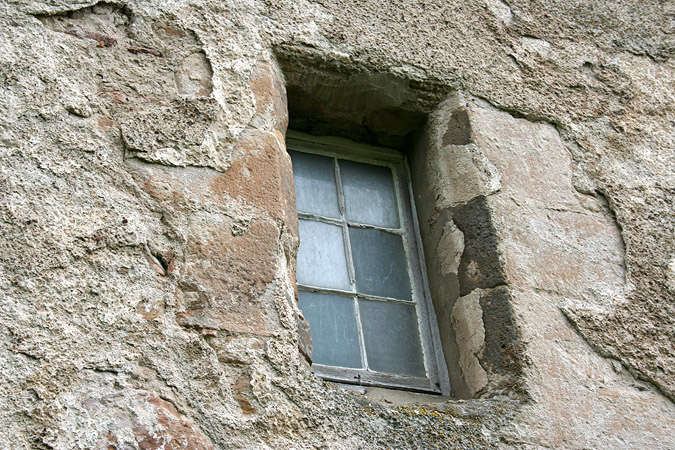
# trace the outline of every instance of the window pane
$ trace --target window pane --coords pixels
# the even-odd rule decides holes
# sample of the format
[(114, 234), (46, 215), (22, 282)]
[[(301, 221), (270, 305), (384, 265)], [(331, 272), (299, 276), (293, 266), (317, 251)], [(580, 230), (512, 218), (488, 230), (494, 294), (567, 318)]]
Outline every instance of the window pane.
[(295, 185), (297, 210), (301, 212), (319, 215), (334, 218), (339, 218), (340, 214), (338, 206), (337, 191), (335, 180), (334, 162), (332, 158), (298, 152), (288, 151), (292, 159)]
[(357, 292), (406, 300), (411, 300), (411, 288), (408, 271), (408, 266), (401, 236), (390, 233), (372, 229), (365, 229), (350, 227), (349, 229), (355, 273)]
[(297, 279), (299, 284), (328, 288), (335, 288), (351, 291), (347, 268), (342, 228), (338, 226), (309, 220), (299, 220), (300, 245), (298, 254)]
[(377, 371), (402, 375), (418, 376), (422, 377), (426, 376), (416, 314), (414, 305), (409, 305), (391, 302), (373, 301), (358, 299), (369, 369)]
[(399, 218), (391, 168), (343, 160), (339, 160), (340, 173), (345, 199), (346, 215), (348, 220), (360, 223), (395, 228), (399, 227)]
[(309, 322), (312, 336), (313, 354), (313, 362), (326, 365), (356, 368), (362, 367), (355, 316), (353, 299), (333, 295), (299, 291), (299, 306), (305, 317)]

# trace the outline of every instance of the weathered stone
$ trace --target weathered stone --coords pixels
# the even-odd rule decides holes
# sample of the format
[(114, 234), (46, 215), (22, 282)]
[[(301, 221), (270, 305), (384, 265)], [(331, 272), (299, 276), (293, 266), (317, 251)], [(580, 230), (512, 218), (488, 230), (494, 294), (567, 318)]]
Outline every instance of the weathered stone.
[(499, 287), (482, 292), (480, 296), (480, 305), (485, 336), (485, 347), (479, 358), (481, 365), (486, 371), (488, 375), (488, 393), (493, 394), (503, 394), (517, 396), (526, 396), (527, 392), (523, 385), (523, 368), (526, 356), (526, 349), (520, 337), (512, 305), (511, 294), (507, 287)]
[[(330, 449), (531, 448), (673, 448), (675, 359), (672, 347), (675, 166), (671, 5), (656, 1), (542, 2), (488, 0), (405, 2), (238, 2), (208, 0), (122, 3), (22, 0), (0, 5), (0, 329), (0, 447), (28, 449), (155, 448)], [(398, 398), (379, 392), (378, 399), (349, 392), (314, 377), (307, 368), (307, 340), (294, 298), (294, 269), (298, 243), (290, 160), (284, 151), (283, 136), (288, 119), (295, 128), (392, 146), (409, 155), (425, 249), (432, 295), (456, 397), (483, 396), (463, 401), (424, 397), (425, 405), (393, 406)], [(466, 352), (477, 383), (466, 387), (458, 362)], [(481, 322), (485, 345), (479, 350)]]
[(94, 392), (81, 398), (63, 398), (63, 411), (61, 415), (63, 426), (68, 428), (77, 442), (72, 446), (60, 436), (47, 436), (42, 443), (59, 448), (88, 448), (106, 450), (129, 448), (145, 450), (157, 450), (161, 449), (172, 450), (210, 450), (214, 449), (209, 439), (193, 423), (177, 410), (173, 404), (159, 397), (155, 392), (133, 389), (124, 389), (101, 396)]
[(291, 160), (285, 149), (283, 135), (278, 132), (254, 132), (240, 140), (235, 152), (238, 156), (233, 161), (229, 170), (216, 178), (211, 182), (211, 189), (216, 198), (225, 195), (266, 212), (273, 218), (283, 220), (291, 230), (297, 230), (297, 214), (295, 210), (295, 202)]
[(213, 92), (213, 85), (212, 81), (213, 73), (211, 66), (204, 52), (197, 52), (183, 59), (175, 75), (176, 83), (179, 93), (188, 97), (207, 97)]
[(224, 365), (239, 366), (246, 366), (250, 365), (254, 362), (255, 356), (264, 346), (264, 342), (263, 338), (251, 335), (242, 334), (228, 335), (224, 333), (217, 333), (216, 335), (208, 338), (208, 345), (213, 348), (219, 361)]
[(460, 351), (459, 362), (463, 377), (469, 389), (469, 394), (473, 397), (489, 384), (487, 374), (481, 365), (479, 360), (485, 348), (485, 328), (483, 322), (483, 313), (480, 303), (481, 290), (477, 289), (466, 296), (458, 298), (454, 305), (451, 318)]
[(436, 251), (441, 259), (440, 264), (440, 270), (444, 275), (457, 274), (461, 260), (461, 257), (464, 251), (464, 235), (455, 224), (452, 220), (445, 223)]
[(185, 272), (185, 279), (197, 285), (198, 289), (183, 288), (186, 311), (179, 314), (178, 321), (185, 327), (204, 328), (265, 335), (272, 334), (278, 326), (276, 312), (273, 307), (264, 306), (268, 300), (260, 298), (273, 280), (276, 272), (279, 230), (274, 223), (263, 220), (252, 221), (248, 232), (240, 236), (233, 236), (228, 221), (211, 216), (201, 218), (210, 222), (195, 221), (190, 234), (187, 238)]
[(286, 90), (281, 72), (274, 63), (268, 62), (258, 61), (252, 72), (250, 80), (250, 85), (255, 98), (256, 108), (256, 119), (261, 123), (255, 123), (256, 128), (268, 129), (272, 131), (276, 130), (284, 134), (288, 125), (288, 112)]
[(501, 175), (501, 193), (515, 197), (516, 201), (522, 197), (529, 198), (551, 206), (577, 203), (571, 177), (573, 165), (571, 158), (554, 126), (543, 122), (538, 123), (515, 117), (479, 101), (473, 101), (469, 109), (476, 143)]
[(488, 201), (482, 196), (466, 204), (453, 209), (453, 219), (457, 226), (464, 234), (464, 249), (459, 266), (460, 295), (466, 295), (476, 288), (486, 289), (506, 284), (506, 278), (500, 257), (500, 250), (498, 246), (496, 230), (492, 221)]
[[(139, 447), (144, 450), (153, 450), (157, 449), (174, 450), (183, 449), (208, 450), (213, 448), (206, 437), (196, 430), (191, 422), (182, 417), (174, 406), (152, 394), (139, 394), (139, 400), (144, 401), (156, 408), (156, 417), (150, 427), (139, 425), (131, 427)], [(115, 442), (120, 443), (113, 437), (116, 435), (109, 435)]]
[(212, 129), (211, 119), (219, 114), (217, 104), (212, 100), (177, 100), (168, 105), (159, 104), (147, 111), (120, 119), (120, 128), (125, 145), (126, 157), (136, 157), (150, 162), (173, 166), (210, 166), (223, 171), (227, 166), (229, 156), (225, 149), (217, 148), (217, 139)]
[[(442, 94), (427, 91), (420, 93), (414, 85), (398, 75), (359, 69), (346, 72), (339, 59), (328, 62), (321, 56), (307, 50), (300, 52), (293, 46), (278, 49), (279, 62), (284, 72), (288, 91), (288, 106), (291, 128), (316, 135), (329, 135), (349, 138), (359, 142), (375, 144), (405, 150), (412, 135), (424, 125), (431, 104), (440, 101)], [(431, 96), (435, 99), (431, 101), (426, 96)]]
[(452, 112), (450, 119), (447, 123), (447, 130), (443, 136), (442, 141), (442, 146), (455, 145), (467, 145), (471, 143), (471, 125), (468, 114), (466, 110), (456, 110)]
[(296, 320), (297, 324), (298, 336), (299, 347), (300, 351), (307, 360), (310, 364), (312, 360), (312, 349), (313, 351), (311, 333), (309, 322), (299, 313)]
[(247, 415), (254, 414), (258, 411), (251, 405), (249, 398), (251, 385), (251, 380), (248, 376), (244, 375), (236, 380), (233, 384), (232, 387), (234, 394), (234, 398), (240, 406), (242, 410), (243, 414)]
[(490, 198), (489, 202), (498, 222), (509, 281), (516, 285), (524, 285), (566, 295), (569, 306), (606, 313), (625, 302), (626, 276), (623, 263), (624, 251), (619, 229), (607, 207), (599, 199), (579, 194), (572, 186), (572, 160), (552, 125), (532, 123), (486, 107), (475, 106), (470, 109), (475, 120), (474, 128), (477, 139), (490, 159), (498, 168), (504, 179), (500, 193)]
[(675, 258), (674, 258), (668, 263), (667, 268), (667, 272), (666, 277), (667, 281), (667, 285), (671, 292), (675, 293)]
[[(528, 394), (533, 398), (518, 412), (519, 426), (508, 426), (505, 430), (506, 442), (535, 441), (552, 448), (575, 448), (608, 446), (615, 448), (669, 448), (671, 440), (668, 429), (674, 425), (673, 412), (675, 408), (672, 401), (650, 389), (625, 371), (615, 372), (613, 361), (595, 354), (572, 328), (555, 305), (560, 301), (559, 295), (530, 290), (512, 291), (512, 302), (515, 314), (523, 325), (520, 329), (521, 337), (527, 344), (528, 363), (525, 367)], [(626, 411), (630, 411), (629, 417), (625, 416)]]

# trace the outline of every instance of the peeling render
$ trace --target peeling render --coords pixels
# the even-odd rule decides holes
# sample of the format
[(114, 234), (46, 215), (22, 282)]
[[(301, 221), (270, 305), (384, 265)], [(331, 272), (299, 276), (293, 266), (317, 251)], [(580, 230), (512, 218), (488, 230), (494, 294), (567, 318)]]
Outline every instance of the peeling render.
[[(221, 449), (672, 448), (675, 425), (673, 327), (675, 138), (673, 100), (672, 39), (666, 25), (672, 12), (664, 2), (569, 2), (552, 5), (512, 0), (421, 2), (283, 1), (101, 2), (17, 0), (0, 5), (0, 354), (0, 447), (27, 449)], [(288, 126), (300, 131), (333, 135), (400, 149), (408, 158), (442, 351), (448, 365), (452, 398), (372, 388), (354, 392), (311, 375), (311, 335), (296, 301), (295, 260), (299, 243), (291, 163), (283, 140)]]

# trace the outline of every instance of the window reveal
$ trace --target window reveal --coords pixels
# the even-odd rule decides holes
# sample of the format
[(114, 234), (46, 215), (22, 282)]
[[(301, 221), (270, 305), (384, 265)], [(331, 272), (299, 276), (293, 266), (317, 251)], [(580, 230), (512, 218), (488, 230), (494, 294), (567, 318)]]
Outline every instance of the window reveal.
[(347, 143), (342, 140), (325, 140), (289, 132), (288, 147), (293, 163), (300, 238), (297, 269), (299, 305), (310, 324), (313, 344), (313, 370), (322, 377), (337, 381), (439, 392), (436, 356), (428, 310), (428, 304), (410, 199), (410, 191), (404, 158), (399, 152)]

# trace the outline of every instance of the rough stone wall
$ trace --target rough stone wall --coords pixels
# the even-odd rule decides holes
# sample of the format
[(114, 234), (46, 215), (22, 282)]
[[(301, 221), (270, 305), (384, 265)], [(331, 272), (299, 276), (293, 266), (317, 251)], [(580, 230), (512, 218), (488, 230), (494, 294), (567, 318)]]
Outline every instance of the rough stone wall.
[[(673, 448), (675, 360), (673, 321), (675, 295), (675, 11), (667, 1), (143, 1), (10, 0), (0, 4), (0, 447), (30, 449), (210, 448)], [(460, 281), (456, 302), (438, 318), (455, 323), (475, 350), (459, 357), (479, 387), (473, 400), (398, 407), (315, 380), (304, 357), (310, 353), (294, 298), (294, 261), (298, 242), (290, 161), (283, 142), (288, 119), (284, 71), (295, 58), (343, 72), (393, 75), (422, 99), (417, 106), (429, 114), (427, 145), (437, 150), (440, 160), (425, 176), (447, 169), (434, 189), (451, 189), (436, 207), (453, 239), (442, 252), (457, 250), (458, 263), (444, 262)], [(472, 285), (471, 248), (450, 245), (470, 233), (460, 209), (479, 201), (493, 223), (503, 280), (493, 286)], [(505, 355), (498, 344), (504, 329), (487, 321), (507, 310), (519, 350), (515, 394), (499, 384)], [(445, 97), (464, 99), (453, 104), (443, 122), (444, 131), (453, 119), (470, 126), (453, 133), (441, 133), (433, 122), (448, 104)], [(468, 174), (452, 187), (458, 161)]]

